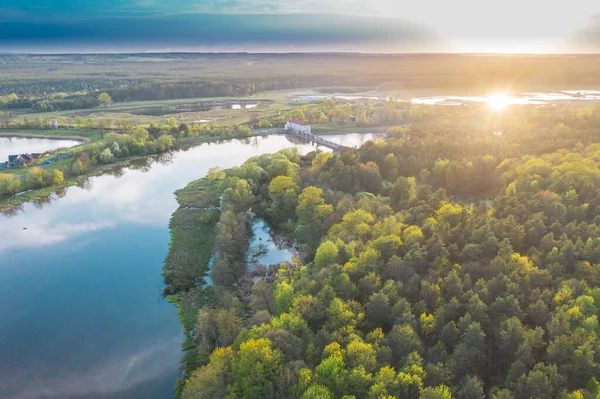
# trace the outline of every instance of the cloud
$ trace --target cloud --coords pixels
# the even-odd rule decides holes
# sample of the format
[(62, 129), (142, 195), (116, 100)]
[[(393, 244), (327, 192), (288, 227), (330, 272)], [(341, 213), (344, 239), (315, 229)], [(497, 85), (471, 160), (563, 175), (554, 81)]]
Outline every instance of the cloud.
[(584, 52), (600, 52), (600, 13), (593, 16), (588, 24), (584, 26), (571, 36), (568, 45), (577, 51)]
[[(444, 41), (442, 51), (483, 51), (499, 49), (530, 51), (568, 51), (567, 40), (574, 35), (595, 35), (580, 29), (588, 24), (591, 16), (600, 12), (600, 3), (595, 0), (575, 0), (564, 2), (541, 0), (489, 2), (478, 0), (423, 0), (418, 2), (393, 0), (371, 0), (367, 3), (361, 0), (35, 0), (25, 2), (21, 0), (3, 0), (3, 6), (11, 11), (9, 16), (0, 17), (4, 21), (0, 29), (0, 43), (19, 43), (23, 41), (92, 43), (118, 41), (131, 43), (139, 47), (152, 41), (165, 45), (187, 47), (192, 39), (197, 42), (196, 50), (210, 46), (232, 50), (225, 45), (236, 43), (240, 51), (245, 44), (262, 41), (266, 48), (280, 36), (293, 46), (301, 42), (316, 44), (327, 42), (334, 45), (331, 50), (340, 50), (340, 37), (347, 41), (358, 39), (347, 33), (355, 30), (361, 33), (360, 40), (367, 41), (385, 31), (390, 39), (381, 46), (389, 51), (435, 51), (441, 37)], [(416, 35), (430, 43), (428, 47), (414, 47), (414, 39)], [(328, 29), (319, 17), (325, 17), (335, 26)], [(394, 46), (397, 41), (404, 43), (412, 40), (413, 46)], [(261, 22), (271, 36), (264, 35), (257, 21)], [(288, 27), (289, 23), (299, 28), (291, 35)], [(300, 16), (305, 21), (303, 25), (294, 20), (293, 16)], [(321, 33), (317, 40), (312, 40), (315, 28)], [(278, 17), (285, 23), (277, 25)], [(579, 38), (582, 45), (587, 41)], [(586, 43), (596, 43), (595, 39)]]
[(42, 21), (10, 22), (0, 24), (0, 49), (58, 46), (83, 47), (113, 47), (120, 51), (121, 47), (136, 48), (141, 51), (164, 48), (187, 49), (194, 51), (291, 51), (299, 47), (321, 51), (328, 49), (335, 51), (361, 50), (360, 46), (365, 43), (383, 43), (395, 51), (418, 51), (424, 43), (435, 43), (438, 39), (428, 31), (417, 25), (395, 20), (382, 18), (317, 14), (218, 14), (189, 14), (154, 17), (139, 17), (101, 18), (86, 20), (74, 20), (67, 23)]
[[(126, 352), (114, 356), (88, 370), (82, 371), (77, 371), (57, 377), (40, 377), (38, 373), (34, 373), (30, 370), (37, 367), (29, 367), (28, 375), (5, 375), (0, 380), (2, 398), (13, 399), (21, 399), (90, 398), (126, 397), (123, 392), (134, 391), (143, 384), (171, 376), (177, 368), (181, 355), (180, 349), (183, 336), (178, 335), (174, 337), (157, 342), (149, 342), (142, 346), (143, 350)], [(38, 369), (47, 368), (47, 365), (37, 365)]]
[(9, 249), (24, 248), (39, 246), (46, 246), (58, 243), (68, 239), (74, 236), (113, 227), (117, 224), (108, 221), (100, 222), (87, 222), (71, 224), (66, 223), (50, 224), (47, 219), (41, 223), (37, 219), (31, 227), (27, 227), (28, 222), (26, 217), (5, 220), (6, 231), (12, 232), (4, 236), (0, 243), (0, 253)]

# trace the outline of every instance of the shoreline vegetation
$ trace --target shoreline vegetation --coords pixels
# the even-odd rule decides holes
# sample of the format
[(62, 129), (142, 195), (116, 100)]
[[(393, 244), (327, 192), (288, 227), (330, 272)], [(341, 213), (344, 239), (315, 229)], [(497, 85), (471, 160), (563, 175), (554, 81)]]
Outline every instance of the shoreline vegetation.
[[(473, 128), (461, 115), (454, 125), (424, 124), (389, 129), (386, 138), (337, 154), (314, 152), (302, 156), (292, 149), (261, 155), (229, 170), (214, 169), (175, 194), (180, 205), (170, 221), (171, 241), (163, 269), (165, 298), (176, 305), (186, 338), (183, 345), (182, 376), (175, 385), (176, 398), (193, 399), (222, 397), (259, 398), (463, 398), (598, 397), (600, 386), (596, 378), (600, 360), (594, 353), (598, 340), (600, 241), (600, 166), (599, 108), (582, 112), (506, 114), (503, 136)], [(261, 218), (298, 249), (297, 257), (286, 263), (248, 268), (249, 221)]]
[[(36, 166), (14, 169), (5, 169), (0, 174), (0, 209), (7, 210), (31, 200), (41, 201), (53, 191), (50, 187), (60, 189), (82, 183), (88, 177), (97, 175), (126, 161), (155, 155), (168, 150), (182, 148), (207, 142), (272, 134), (281, 129), (289, 118), (298, 118), (315, 125), (315, 133), (324, 135), (336, 133), (370, 131), (383, 131), (393, 123), (409, 123), (423, 119), (424, 107), (391, 99), (378, 103), (328, 100), (316, 101), (260, 111), (254, 114), (251, 119), (229, 124), (205, 123), (186, 124), (170, 117), (163, 124), (137, 125), (124, 120), (112, 125), (105, 121), (99, 122), (91, 118), (78, 120), (76, 124), (80, 130), (73, 129), (68, 124), (57, 129), (43, 128), (45, 122), (41, 120), (23, 122), (23, 130), (13, 127), (8, 131), (0, 130), (0, 134), (8, 136), (56, 138), (69, 136), (87, 138), (87, 142), (59, 152), (69, 154), (69, 159), (56, 159), (50, 156), (39, 160), (42, 167)], [(32, 130), (31, 124), (37, 127)]]
[[(63, 179), (59, 185), (51, 185), (46, 187), (16, 192), (13, 196), (0, 198), (0, 212), (10, 214), (15, 212), (19, 207), (28, 202), (33, 202), (41, 204), (47, 203), (52, 201), (51, 197), (55, 194), (61, 193), (64, 189), (74, 186), (85, 186), (87, 179), (105, 174), (118, 169), (128, 167), (137, 161), (144, 160), (149, 160), (159, 156), (163, 153), (152, 153), (154, 154), (135, 155), (106, 164), (102, 164), (96, 165), (91, 169), (82, 174)], [(216, 142), (224, 140), (232, 140), (264, 135), (258, 132), (250, 136), (234, 136), (223, 138), (198, 137), (182, 140), (168, 150), (175, 151), (207, 143)], [(59, 152), (68, 152), (68, 150), (79, 148), (76, 146), (68, 149), (60, 149)]]

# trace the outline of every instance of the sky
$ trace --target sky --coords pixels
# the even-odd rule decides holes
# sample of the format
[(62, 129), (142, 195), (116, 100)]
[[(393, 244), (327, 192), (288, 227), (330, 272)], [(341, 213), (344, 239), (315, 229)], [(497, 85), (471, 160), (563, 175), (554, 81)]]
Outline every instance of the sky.
[(0, 51), (21, 52), (56, 52), (200, 51), (244, 51), (253, 52), (270, 51), (285, 52), (308, 51), (413, 52), (484, 52), (561, 53), (600, 52), (600, 2), (596, 0), (418, 0), (101, 0), (0, 0)]

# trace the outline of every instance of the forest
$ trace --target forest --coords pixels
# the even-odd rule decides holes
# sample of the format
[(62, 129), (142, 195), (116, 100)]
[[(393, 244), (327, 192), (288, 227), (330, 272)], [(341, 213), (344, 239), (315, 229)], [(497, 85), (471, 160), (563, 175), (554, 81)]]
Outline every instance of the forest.
[(238, 53), (226, 54), (165, 53), (153, 54), (137, 54), (0, 55), (0, 109), (50, 112), (92, 108), (96, 106), (95, 97), (102, 92), (108, 92), (116, 102), (142, 101), (233, 96), (249, 96), (266, 91), (319, 88), (351, 93), (364, 90), (395, 91), (411, 96), (421, 92), (436, 95), (450, 93), (454, 95), (480, 93), (496, 89), (519, 91), (554, 90), (566, 87), (574, 87), (579, 89), (596, 88), (600, 82), (600, 58), (596, 55), (490, 55), (414, 54), (410, 55), (354, 54), (254, 54)]
[[(184, 375), (175, 386), (177, 398), (372, 398), (459, 399), (600, 398), (600, 347), (599, 342), (600, 284), (600, 110), (530, 113), (491, 123), (503, 127), (499, 136), (465, 118), (463, 124), (418, 123), (410, 128), (390, 128), (386, 137), (342, 153), (312, 152), (305, 156), (292, 149), (257, 157), (229, 170), (215, 169), (176, 194), (181, 207), (172, 215), (170, 252), (164, 264), (165, 297), (177, 306), (186, 337), (182, 365)], [(292, 262), (248, 267), (249, 224), (257, 218), (266, 220), (274, 233), (296, 250)]]

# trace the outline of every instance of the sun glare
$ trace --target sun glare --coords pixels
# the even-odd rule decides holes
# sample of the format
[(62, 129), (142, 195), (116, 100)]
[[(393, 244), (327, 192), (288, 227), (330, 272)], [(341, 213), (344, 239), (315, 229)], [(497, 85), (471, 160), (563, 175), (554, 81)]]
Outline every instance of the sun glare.
[(505, 108), (506, 108), (509, 103), (509, 99), (507, 95), (503, 94), (494, 94), (496, 95), (489, 96), (487, 100), (488, 106), (493, 109), (496, 110), (501, 110)]

